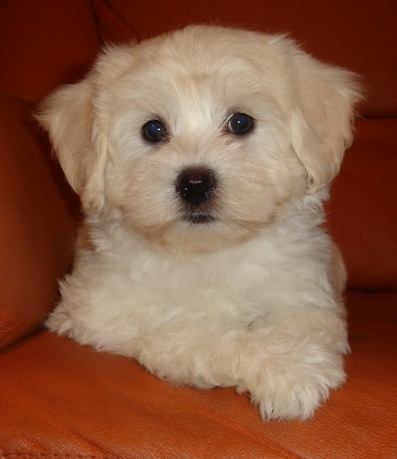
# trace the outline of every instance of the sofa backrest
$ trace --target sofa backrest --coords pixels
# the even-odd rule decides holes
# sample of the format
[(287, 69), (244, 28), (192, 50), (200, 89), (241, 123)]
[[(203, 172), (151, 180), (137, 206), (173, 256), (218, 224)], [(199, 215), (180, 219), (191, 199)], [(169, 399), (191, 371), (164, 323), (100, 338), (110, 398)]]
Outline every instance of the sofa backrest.
[(92, 63), (101, 43), (115, 43), (146, 38), (194, 23), (211, 23), (229, 26), (236, 26), (269, 32), (286, 32), (299, 41), (307, 51), (327, 62), (346, 67), (362, 76), (367, 98), (361, 109), (361, 113), (367, 116), (397, 116), (397, 35), (396, 31), (397, 11), (397, 2), (386, 0), (335, 0), (327, 2), (315, 0), (296, 1), (292, 0), (230, 0), (226, 3), (222, 0), (182, 3), (178, 0), (153, 0), (149, 3), (124, 0), (69, 0), (65, 2), (55, 2), (51, 0), (2, 0), (1, 5), (0, 54), (1, 58), (0, 89), (7, 93), (29, 100), (37, 101), (59, 84), (73, 81), (81, 76)]
[(6, 94), (18, 97), (26, 101), (35, 102), (39, 101), (60, 84), (71, 83), (82, 77), (92, 64), (100, 48), (100, 41), (98, 37), (95, 19), (89, 0), (69, 0), (65, 1), (43, 0), (5, 0), (0, 2), (0, 91)]

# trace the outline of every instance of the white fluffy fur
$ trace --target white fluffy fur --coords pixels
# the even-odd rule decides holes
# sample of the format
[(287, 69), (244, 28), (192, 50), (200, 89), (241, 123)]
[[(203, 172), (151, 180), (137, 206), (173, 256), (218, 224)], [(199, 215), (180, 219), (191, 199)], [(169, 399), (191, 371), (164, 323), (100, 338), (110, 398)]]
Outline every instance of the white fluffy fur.
[[(198, 387), (235, 386), (239, 392), (248, 391), (264, 418), (308, 418), (333, 389), (345, 380), (342, 355), (348, 351), (344, 311), (341, 300), (345, 274), (339, 254), (323, 228), (323, 202), (328, 196), (328, 185), (338, 172), (344, 151), (351, 140), (352, 107), (359, 97), (352, 73), (320, 63), (286, 37), (215, 27), (197, 26), (137, 44), (106, 49), (89, 75), (80, 83), (60, 89), (46, 101), (38, 118), (48, 130), (68, 180), (81, 199), (86, 216), (85, 235), (80, 239), (74, 271), (61, 282), (62, 299), (46, 323), (49, 329), (99, 349), (135, 358), (151, 372), (176, 384), (190, 384)], [(185, 207), (175, 190), (175, 179), (182, 170), (198, 165), (215, 171), (219, 184), (210, 208), (217, 220), (203, 225), (184, 221)], [(229, 117), (236, 112), (244, 112), (255, 118), (255, 130), (246, 136), (237, 136), (223, 129)], [(153, 145), (142, 139), (141, 127), (150, 119), (164, 120), (169, 133), (169, 140)]]

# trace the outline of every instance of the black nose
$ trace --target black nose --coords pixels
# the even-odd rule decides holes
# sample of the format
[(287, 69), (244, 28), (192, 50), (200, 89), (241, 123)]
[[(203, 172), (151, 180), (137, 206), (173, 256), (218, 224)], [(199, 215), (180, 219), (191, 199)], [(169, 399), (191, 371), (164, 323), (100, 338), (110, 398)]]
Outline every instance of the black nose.
[(197, 207), (208, 201), (216, 188), (216, 181), (215, 174), (210, 169), (198, 168), (190, 168), (192, 169), (187, 169), (181, 172), (177, 178), (176, 183), (176, 190), (183, 200)]

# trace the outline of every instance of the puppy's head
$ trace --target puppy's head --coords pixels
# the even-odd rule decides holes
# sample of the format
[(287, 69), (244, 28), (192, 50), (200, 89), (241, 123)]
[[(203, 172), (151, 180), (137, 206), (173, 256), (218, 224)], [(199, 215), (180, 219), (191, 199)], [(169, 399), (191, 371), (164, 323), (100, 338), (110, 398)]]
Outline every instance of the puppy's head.
[(303, 52), (290, 40), (282, 36), (263, 35), (252, 32), (214, 27), (198, 26), (146, 41), (138, 45), (107, 48), (88, 77), (78, 84), (60, 89), (45, 102), (39, 118), (48, 131), (68, 180), (81, 199), (86, 212), (99, 218), (115, 220), (145, 238), (170, 249), (188, 251), (208, 251), (252, 237), (259, 230), (274, 223), (291, 201), (303, 199), (306, 193), (316, 193), (328, 184), (338, 172), (345, 148), (350, 143), (353, 106), (359, 97), (352, 74), (321, 63)]

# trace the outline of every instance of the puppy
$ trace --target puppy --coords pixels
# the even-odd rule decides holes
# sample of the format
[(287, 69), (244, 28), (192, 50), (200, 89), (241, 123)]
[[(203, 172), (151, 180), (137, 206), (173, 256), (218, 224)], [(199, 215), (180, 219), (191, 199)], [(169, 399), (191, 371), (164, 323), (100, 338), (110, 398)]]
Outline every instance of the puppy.
[(79, 194), (86, 217), (84, 242), (78, 246), (74, 269), (61, 283), (61, 301), (47, 321), (48, 329), (99, 349), (135, 358), (151, 372), (176, 384), (187, 384), (202, 388), (234, 386), (239, 393), (248, 392), (263, 418), (308, 418), (332, 390), (344, 382), (343, 355), (349, 350), (341, 295), (346, 278), (341, 257), (323, 227), (323, 203), (328, 197), (328, 185), (338, 173), (345, 148), (351, 143), (353, 108), (360, 96), (352, 73), (318, 62), (286, 37), (218, 27), (195, 26), (134, 45), (107, 48), (90, 73), (82, 82), (58, 90), (44, 104), (38, 118), (49, 133), (70, 186)]

